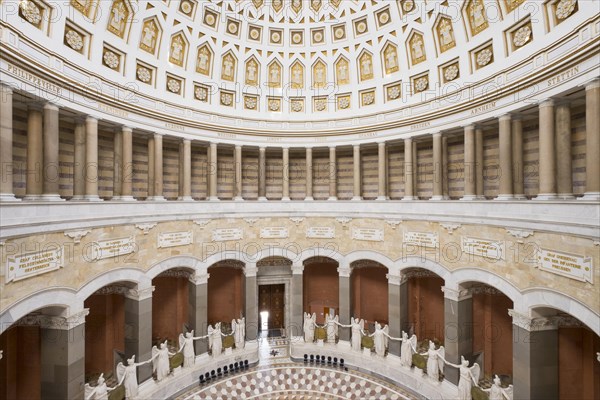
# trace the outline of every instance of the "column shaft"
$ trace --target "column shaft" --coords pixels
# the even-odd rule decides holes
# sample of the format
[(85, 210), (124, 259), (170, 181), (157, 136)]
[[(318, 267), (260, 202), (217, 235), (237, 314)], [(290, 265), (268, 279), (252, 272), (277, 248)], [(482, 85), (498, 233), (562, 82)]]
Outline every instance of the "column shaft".
[[(473, 327), (472, 300), (470, 296), (465, 298), (451, 299), (445, 296), (444, 303), (444, 307), (445, 339), (444, 344), (446, 351), (446, 359), (455, 364), (460, 364), (461, 355), (468, 359), (471, 355), (473, 350), (473, 340), (472, 333)], [(458, 369), (450, 367), (445, 367), (445, 378), (454, 384), (458, 384), (459, 378), (459, 373)]]
[(163, 135), (155, 133), (154, 136), (154, 195), (151, 200), (158, 201), (163, 201), (165, 200), (163, 192)]
[(245, 301), (246, 335), (246, 340), (257, 340), (259, 324), (258, 307), (258, 292), (257, 279), (255, 274), (245, 276)]
[(414, 152), (413, 142), (412, 138), (406, 138), (404, 141), (404, 165), (405, 187), (405, 194), (402, 200), (415, 200), (414, 191), (414, 167), (413, 160), (414, 162), (413, 150)]
[(98, 178), (99, 174), (98, 163), (98, 122), (96, 118), (87, 116), (86, 121), (86, 143), (85, 180), (85, 192), (84, 199), (90, 201), (96, 201), (100, 200), (98, 196)]
[(258, 185), (258, 200), (267, 200), (266, 195), (266, 147), (259, 147), (259, 170), (258, 176), (259, 180)]
[[(190, 325), (190, 329), (194, 330), (196, 336), (203, 336), (207, 334), (207, 299), (208, 293), (206, 279), (201, 283), (195, 284), (197, 283), (190, 281), (188, 285), (188, 322)], [(196, 356), (208, 352), (208, 340), (196, 340), (194, 344)]]
[(449, 199), (448, 180), (448, 140), (446, 136), (442, 136), (442, 190), (444, 199)]
[(292, 269), (291, 292), (291, 326), (288, 330), (288, 337), (301, 336), (303, 335), (303, 276), (301, 268), (297, 268), (297, 272)]
[[(26, 194), (25, 199), (36, 200), (43, 192), (43, 115), (40, 109), (36, 107), (28, 107), (27, 142), (27, 165)], [(74, 193), (78, 189), (79, 194), (83, 195), (83, 188), (82, 165), (77, 165), (83, 161), (78, 160), (78, 132), (83, 138), (83, 146), (85, 142), (85, 128), (81, 123), (75, 125), (74, 174)]]
[(191, 140), (185, 138), (182, 143), (182, 166), (183, 170), (182, 175), (182, 192), (181, 190), (182, 198), (180, 199), (187, 201), (192, 201), (191, 190)]
[(313, 200), (313, 169), (312, 152), (312, 148), (308, 147), (310, 148), (306, 148), (306, 193), (305, 200)]
[[(128, 358), (135, 354), (136, 355), (135, 362), (146, 361), (152, 357), (152, 297), (143, 298), (137, 299), (126, 297), (124, 306), (125, 310), (125, 326), (129, 329), (126, 329), (125, 344), (125, 353)], [(147, 364), (142, 366), (138, 367), (137, 372), (138, 382), (140, 383), (152, 378), (152, 364)]]
[(557, 189), (559, 198), (566, 200), (573, 199), (572, 168), (571, 145), (571, 117), (569, 104), (562, 103), (557, 106), (555, 116), (556, 137), (557, 167)]
[(44, 107), (44, 133), (43, 137), (44, 149), (43, 153), (44, 165), (44, 171), (43, 192), (42, 199), (51, 201), (60, 200), (59, 191), (59, 181), (60, 177), (59, 160), (59, 110), (57, 106), (47, 103)]
[(512, 135), (512, 153), (513, 175), (513, 191), (515, 199), (525, 199), (524, 190), (524, 172), (523, 149), (523, 144), (522, 121), (520, 117), (514, 118), (513, 116), (512, 123), (512, 127), (511, 131)]
[(148, 140), (148, 194), (147, 199), (150, 200), (155, 194), (154, 184), (155, 168), (155, 144), (154, 137), (149, 137)]
[(235, 162), (235, 187), (234, 200), (243, 200), (242, 193), (242, 189), (243, 177), (242, 172), (243, 168), (242, 161), (242, 146), (236, 145), (234, 150)]
[(290, 200), (289, 185), (289, 148), (285, 147), (282, 150), (282, 164), (283, 169), (282, 174), (282, 200), (286, 201)]
[(472, 124), (464, 128), (464, 170), (463, 168), (464, 176), (464, 194), (461, 200), (472, 200), (476, 199), (476, 189), (475, 166), (476, 159), (475, 158), (475, 128)]
[(377, 200), (387, 200), (386, 174), (386, 164), (387, 166), (386, 157), (386, 146), (385, 142), (380, 142), (382, 143), (378, 143), (378, 196)]
[(475, 131), (475, 169), (476, 191), (476, 195), (477, 199), (485, 199), (484, 192), (484, 172), (483, 149), (483, 129), (477, 128)]
[(122, 174), (123, 170), (122, 166), (123, 160), (123, 137), (122, 130), (115, 130), (113, 140), (114, 144), (113, 165), (113, 194), (112, 199), (116, 199), (121, 197), (122, 195), (123, 178)]
[(208, 173), (209, 183), (209, 200), (218, 200), (217, 183), (218, 176), (217, 151), (217, 143), (210, 143), (209, 150), (209, 169)]
[(584, 199), (589, 200), (600, 200), (600, 162), (598, 161), (600, 158), (600, 79), (596, 79), (586, 86), (586, 183)]
[(14, 195), (13, 188), (13, 173), (14, 169), (13, 152), (13, 92), (11, 88), (0, 83), (0, 116), (0, 166), (1, 170), (0, 185), (0, 201), (17, 201)]
[(329, 196), (328, 200), (337, 200), (337, 165), (336, 152), (336, 148), (332, 146), (329, 149)]
[(499, 171), (500, 175), (499, 190), (498, 200), (509, 200), (513, 198), (512, 150), (512, 136), (511, 131), (512, 125), (511, 116), (507, 114), (500, 117), (499, 122)]
[(536, 199), (541, 200), (548, 200), (556, 198), (556, 163), (554, 121), (554, 102), (551, 100), (545, 100), (539, 106), (539, 193)]
[(433, 196), (430, 200), (443, 200), (443, 170), (442, 147), (442, 133), (434, 133), (433, 136)]
[(121, 135), (122, 141), (122, 152), (121, 173), (122, 183), (120, 200), (128, 200), (130, 201), (134, 200), (132, 193), (133, 169), (133, 160), (132, 155), (133, 151), (132, 134), (132, 129), (128, 127), (123, 127)]
[[(350, 276), (350, 265), (341, 267), (338, 269), (339, 275), (339, 319), (342, 324), (349, 324), (350, 322), (351, 293)], [(349, 341), (351, 336), (351, 333), (349, 329), (339, 329), (339, 339)]]
[[(401, 337), (401, 330), (402, 326), (401, 319), (401, 287), (400, 282), (393, 282), (388, 278), (388, 323), (390, 336), (395, 337)], [(390, 340), (388, 343), (388, 349), (389, 353), (400, 357), (400, 352), (401, 342)]]
[(353, 178), (353, 196), (352, 200), (362, 200), (361, 193), (361, 166), (360, 145), (353, 145), (353, 170), (354, 174)]

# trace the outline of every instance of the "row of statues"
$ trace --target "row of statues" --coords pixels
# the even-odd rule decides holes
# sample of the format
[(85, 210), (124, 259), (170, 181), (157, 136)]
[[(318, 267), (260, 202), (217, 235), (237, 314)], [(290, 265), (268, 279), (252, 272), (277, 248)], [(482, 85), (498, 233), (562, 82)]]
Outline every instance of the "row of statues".
[[(135, 399), (138, 395), (137, 367), (152, 363), (153, 371), (156, 375), (156, 379), (159, 383), (171, 373), (170, 358), (176, 354), (169, 351), (167, 341), (163, 341), (159, 346), (153, 346), (151, 359), (141, 362), (135, 362), (135, 355), (126, 360), (126, 366), (121, 361), (116, 368), (116, 375), (119, 383), (114, 387), (108, 387), (103, 374), (99, 376), (95, 387), (85, 383), (85, 400), (108, 400), (108, 394), (120, 385), (124, 386), (126, 400)], [(245, 342), (245, 318), (231, 320), (232, 333), (228, 334), (223, 333), (220, 321), (213, 326), (209, 325), (207, 329), (207, 335), (201, 336), (194, 336), (194, 331), (179, 334), (179, 348), (177, 352), (183, 354), (183, 368), (193, 367), (195, 363), (195, 356), (194, 341), (202, 339), (208, 339), (211, 352), (213, 357), (219, 356), (222, 352), (222, 338), (228, 336), (234, 336), (235, 347), (239, 349), (244, 348)]]

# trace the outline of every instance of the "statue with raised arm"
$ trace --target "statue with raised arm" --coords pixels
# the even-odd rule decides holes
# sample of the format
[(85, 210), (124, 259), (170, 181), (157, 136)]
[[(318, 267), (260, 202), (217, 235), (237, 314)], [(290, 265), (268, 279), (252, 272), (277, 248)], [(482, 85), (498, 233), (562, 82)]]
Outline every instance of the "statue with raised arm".
[(439, 383), (439, 377), (440, 373), (443, 373), (444, 364), (445, 350), (443, 346), (438, 349), (435, 348), (435, 345), (430, 339), (429, 344), (429, 349), (420, 355), (427, 355), (427, 374), (429, 378)]
[(506, 389), (501, 386), (501, 381), (497, 374), (494, 377), (492, 386), (488, 389), (480, 389), (489, 393), (489, 400), (513, 400), (513, 386), (509, 385)]
[(127, 359), (127, 364), (126, 366), (121, 362), (117, 365), (116, 370), (116, 374), (119, 381), (119, 385), (123, 384), (125, 389), (125, 396), (126, 400), (131, 400), (136, 398), (138, 394), (137, 367), (140, 366), (151, 363), (152, 362), (152, 358), (146, 361), (138, 363), (135, 363), (135, 354), (129, 359)]
[(362, 332), (364, 331), (364, 320), (357, 318), (350, 318), (350, 325), (345, 325), (341, 324), (336, 320), (336, 325), (347, 328), (351, 328), (351, 346), (353, 350), (360, 351), (361, 349)]
[(303, 327), (305, 342), (308, 343), (313, 343), (314, 341), (315, 330), (316, 324), (316, 315), (314, 312), (311, 317), (310, 313), (305, 313), (304, 316), (304, 323)]
[(85, 384), (84, 399), (87, 400), (108, 400), (108, 393), (116, 388), (114, 387), (109, 387), (106, 385), (103, 373), (101, 373), (97, 381), (96, 386), (92, 387), (87, 383)]
[(327, 342), (330, 343), (335, 343), (336, 339), (338, 335), (338, 328), (339, 316), (331, 316), (330, 314), (326, 314), (325, 329), (326, 327), (327, 337)]
[(244, 348), (245, 344), (245, 319), (244, 317), (240, 319), (232, 319), (232, 329), (234, 337), (235, 346), (238, 350)]
[(400, 359), (400, 363), (402, 366), (410, 368), (412, 365), (412, 359), (413, 353), (416, 353), (417, 338), (414, 334), (409, 338), (406, 332), (402, 331), (402, 339)]
[(209, 343), (209, 347), (211, 350), (213, 357), (219, 356), (222, 352), (222, 337), (228, 335), (223, 334), (221, 330), (221, 322), (216, 323), (214, 328), (209, 325), (208, 329)]
[(369, 337), (373, 337), (376, 355), (380, 356), (384, 358), (388, 342), (389, 334), (388, 335), (389, 328), (387, 324), (382, 328), (378, 322), (375, 322), (375, 329), (374, 333), (369, 335)]
[(157, 377), (157, 381), (160, 382), (170, 374), (170, 367), (169, 356), (173, 356), (176, 354), (169, 352), (167, 345), (167, 340), (160, 344), (161, 347), (153, 346), (152, 350), (152, 354), (153, 372), (155, 372)]
[(480, 366), (476, 363), (471, 367), (469, 367), (469, 361), (462, 356), (461, 357), (461, 364), (454, 364), (444, 360), (446, 364), (459, 369), (460, 376), (458, 386), (458, 400), (472, 400), (471, 391), (473, 384), (478, 385), (480, 373)]
[(186, 332), (185, 335), (182, 332), (179, 336), (179, 348), (178, 352), (182, 352), (184, 358), (183, 367), (186, 368), (194, 366), (195, 362), (195, 358), (194, 341), (196, 340), (208, 338), (208, 335), (198, 337), (194, 337), (194, 329), (190, 332)]

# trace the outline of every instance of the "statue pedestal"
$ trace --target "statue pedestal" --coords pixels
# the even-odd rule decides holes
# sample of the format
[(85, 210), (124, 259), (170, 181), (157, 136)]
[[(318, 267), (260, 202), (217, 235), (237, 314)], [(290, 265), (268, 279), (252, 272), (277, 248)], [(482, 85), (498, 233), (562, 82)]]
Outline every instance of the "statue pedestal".
[(318, 339), (317, 341), (317, 345), (318, 347), (322, 347), (324, 346), (324, 342), (323, 339)]
[(371, 349), (367, 348), (363, 348), (363, 355), (366, 356), (371, 356)]
[(230, 347), (228, 348), (226, 348), (225, 351), (225, 355), (231, 355), (232, 353), (232, 348)]

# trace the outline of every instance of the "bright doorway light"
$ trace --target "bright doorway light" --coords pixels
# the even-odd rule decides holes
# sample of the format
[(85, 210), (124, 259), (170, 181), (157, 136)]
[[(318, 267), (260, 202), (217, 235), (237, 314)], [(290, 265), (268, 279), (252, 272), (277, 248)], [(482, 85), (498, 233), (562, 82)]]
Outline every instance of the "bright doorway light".
[(269, 312), (267, 311), (262, 311), (261, 313), (260, 311), (261, 325), (261, 331), (266, 331), (268, 330), (268, 326)]

